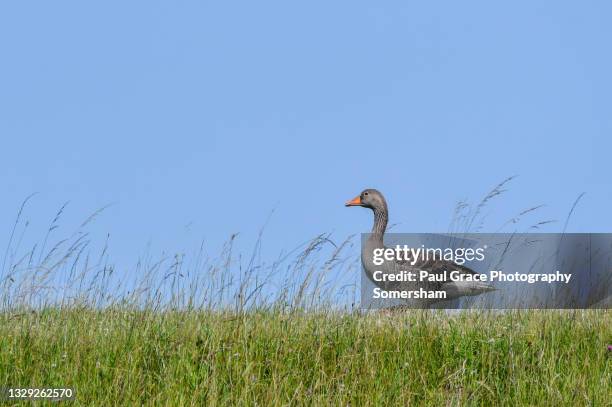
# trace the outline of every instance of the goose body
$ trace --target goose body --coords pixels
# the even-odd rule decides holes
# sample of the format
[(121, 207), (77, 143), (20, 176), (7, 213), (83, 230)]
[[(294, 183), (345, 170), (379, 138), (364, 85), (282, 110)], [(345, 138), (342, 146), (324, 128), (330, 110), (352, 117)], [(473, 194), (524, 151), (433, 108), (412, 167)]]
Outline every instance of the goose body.
[[(352, 200), (347, 202), (345, 206), (359, 206), (371, 209), (374, 215), (373, 229), (362, 246), (361, 259), (367, 277), (378, 287), (387, 291), (417, 291), (421, 289), (428, 291), (445, 291), (447, 300), (455, 299), (460, 297), (477, 295), (494, 290), (494, 287), (486, 283), (478, 281), (470, 277), (478, 274), (469, 268), (450, 261), (417, 259), (413, 264), (413, 259), (386, 261), (380, 266), (374, 265), (374, 249), (385, 249), (384, 242), (384, 235), (388, 221), (388, 209), (386, 201), (382, 193), (374, 189), (366, 189), (358, 196)], [(434, 281), (385, 281), (379, 281), (374, 278), (374, 271), (381, 271), (385, 274), (395, 274), (405, 271), (414, 272), (417, 276), (422, 269), (435, 276)], [(411, 305), (426, 306), (440, 300), (433, 300), (413, 299)], [(451, 271), (457, 271), (462, 281), (451, 281), (448, 276)]]

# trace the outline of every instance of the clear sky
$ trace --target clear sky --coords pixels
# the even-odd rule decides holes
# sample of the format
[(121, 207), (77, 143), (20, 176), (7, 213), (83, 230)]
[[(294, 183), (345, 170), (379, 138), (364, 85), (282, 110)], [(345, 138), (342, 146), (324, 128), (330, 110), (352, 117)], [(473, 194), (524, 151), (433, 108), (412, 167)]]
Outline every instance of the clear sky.
[(609, 164), (612, 147), (612, 55), (610, 51), (612, 3), (605, 1), (422, 2), (322, 1), (296, 2), (115, 1), (93, 2), (40, 1), (36, 2), (4, 2), (0, 7), (0, 174), (3, 192), (0, 204), (0, 244), (4, 247), (21, 201), (32, 192), (38, 192), (26, 210), (32, 239), (40, 239), (61, 204), (70, 201), (58, 232), (67, 232), (99, 206), (114, 204), (98, 218), (93, 230), (101, 239), (109, 232), (115, 261), (133, 263), (149, 241), (156, 250), (187, 250), (205, 239), (213, 248), (237, 231), (249, 246), (273, 209), (265, 234), (264, 247), (271, 256), (326, 231), (338, 239), (370, 229), (370, 214), (360, 208), (344, 208), (343, 203), (366, 187), (376, 187), (387, 195), (396, 232), (446, 232), (457, 200), (477, 201), (494, 185), (509, 175), (519, 175), (487, 214), (491, 231), (522, 209), (538, 204), (547, 204), (535, 218), (561, 220), (545, 231), (559, 231), (574, 199), (586, 191), (569, 225), (569, 231), (612, 232), (612, 185)]

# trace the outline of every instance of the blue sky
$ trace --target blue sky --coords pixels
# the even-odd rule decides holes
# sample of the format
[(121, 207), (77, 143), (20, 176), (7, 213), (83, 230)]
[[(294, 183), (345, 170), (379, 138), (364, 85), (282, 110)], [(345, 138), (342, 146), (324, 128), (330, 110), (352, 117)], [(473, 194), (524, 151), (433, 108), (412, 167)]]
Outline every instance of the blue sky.
[(134, 263), (149, 241), (156, 250), (186, 250), (204, 239), (214, 248), (236, 231), (249, 246), (273, 209), (263, 244), (270, 256), (323, 232), (332, 232), (337, 239), (370, 229), (370, 216), (365, 210), (343, 208), (343, 203), (366, 187), (376, 187), (386, 193), (397, 232), (446, 232), (457, 200), (477, 201), (495, 184), (510, 175), (518, 175), (507, 194), (491, 207), (487, 217), (491, 230), (522, 209), (538, 204), (546, 204), (537, 217), (561, 220), (545, 231), (558, 231), (577, 194), (586, 192), (567, 230), (591, 232), (612, 232), (612, 188), (608, 163), (612, 144), (612, 55), (610, 49), (612, 5), (608, 2), (450, 2), (190, 2), (61, 2), (4, 2), (0, 8), (0, 135), (0, 175), (4, 192), (0, 205), (0, 243), (4, 247), (21, 200), (31, 192), (39, 192), (26, 210), (32, 240), (40, 239), (59, 206), (70, 200), (59, 231), (67, 233), (92, 211), (108, 203), (115, 204), (99, 217), (93, 231), (102, 239), (109, 232), (116, 262)]

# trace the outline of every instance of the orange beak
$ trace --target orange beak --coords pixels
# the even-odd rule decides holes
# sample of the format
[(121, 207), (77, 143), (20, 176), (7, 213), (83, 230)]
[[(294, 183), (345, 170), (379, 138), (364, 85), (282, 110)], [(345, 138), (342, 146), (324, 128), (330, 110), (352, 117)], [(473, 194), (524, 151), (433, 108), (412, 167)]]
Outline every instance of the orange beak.
[(358, 196), (351, 200), (346, 202), (345, 205), (346, 207), (355, 206), (360, 206), (362, 205), (360, 196)]

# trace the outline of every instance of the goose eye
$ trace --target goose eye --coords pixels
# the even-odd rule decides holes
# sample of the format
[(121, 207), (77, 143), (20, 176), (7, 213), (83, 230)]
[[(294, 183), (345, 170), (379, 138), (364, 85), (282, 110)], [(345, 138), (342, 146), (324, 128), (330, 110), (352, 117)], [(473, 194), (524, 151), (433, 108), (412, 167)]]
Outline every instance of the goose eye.
[(365, 191), (364, 196), (367, 196), (369, 194), (366, 192)]

